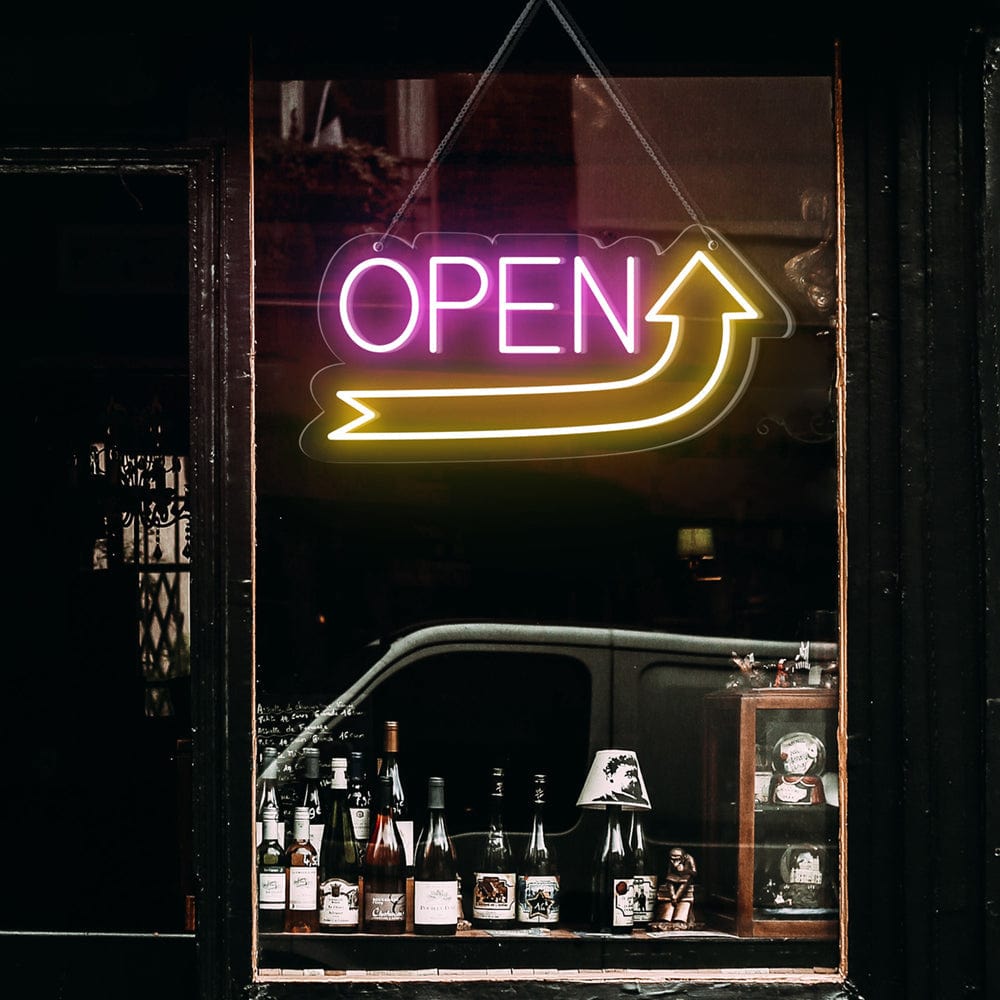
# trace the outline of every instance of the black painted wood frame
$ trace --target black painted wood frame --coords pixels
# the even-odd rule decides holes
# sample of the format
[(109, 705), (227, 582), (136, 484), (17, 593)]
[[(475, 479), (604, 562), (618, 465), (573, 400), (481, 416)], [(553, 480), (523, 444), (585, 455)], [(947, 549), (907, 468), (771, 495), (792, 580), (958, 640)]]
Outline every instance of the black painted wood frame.
[[(847, 973), (842, 982), (817, 984), (696, 980), (650, 984), (549, 982), (421, 984), (252, 983), (248, 838), (252, 629), (250, 146), (249, 75), (252, 38), (234, 29), (166, 37), (134, 36), (117, 81), (127, 87), (149, 49), (148, 74), (170, 61), (178, 119), (111, 127), (95, 106), (67, 125), (64, 117), (14, 117), (0, 152), (0, 170), (100, 169), (108, 157), (186, 171), (190, 180), (192, 250), (192, 441), (199, 524), (195, 602), (195, 833), (198, 927), (193, 936), (0, 934), (0, 980), (18, 996), (70, 996), (423, 998), (605, 998), (643, 996), (941, 1000), (999, 994), (1000, 840), (997, 805), (1000, 647), (1000, 473), (1000, 155), (1000, 26), (978, 7), (935, 12), (919, 30), (849, 21), (781, 25), (782, 47), (789, 53), (805, 31), (839, 40), (845, 190), (843, 291), (846, 304), (846, 609), (849, 777)], [(49, 39), (35, 34), (6, 42), (32, 46), (38, 66), (46, 66)]]

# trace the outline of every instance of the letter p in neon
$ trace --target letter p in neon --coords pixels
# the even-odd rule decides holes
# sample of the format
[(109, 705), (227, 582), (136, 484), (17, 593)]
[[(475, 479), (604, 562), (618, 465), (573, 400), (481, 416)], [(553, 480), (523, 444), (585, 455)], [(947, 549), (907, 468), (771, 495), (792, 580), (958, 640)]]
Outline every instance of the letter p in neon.
[[(473, 308), (483, 301), (488, 289), (488, 276), (485, 267), (479, 260), (468, 256), (431, 256), (429, 260), (428, 290), (429, 338), (429, 349), (431, 353), (440, 353), (442, 349), (439, 326), (439, 313), (444, 310), (464, 310)], [(440, 299), (441, 277), (442, 267), (456, 265), (468, 267), (475, 271), (479, 279), (479, 288), (469, 299)]]

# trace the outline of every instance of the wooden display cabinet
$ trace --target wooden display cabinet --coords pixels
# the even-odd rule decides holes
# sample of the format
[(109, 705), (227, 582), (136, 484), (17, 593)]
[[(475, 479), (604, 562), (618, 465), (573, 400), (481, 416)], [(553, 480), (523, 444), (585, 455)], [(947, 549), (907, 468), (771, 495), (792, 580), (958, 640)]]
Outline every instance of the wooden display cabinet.
[(706, 695), (704, 707), (704, 839), (699, 908), (709, 926), (741, 937), (836, 938), (838, 929), (840, 815), (838, 781), (837, 692), (826, 688), (780, 688), (730, 689)]

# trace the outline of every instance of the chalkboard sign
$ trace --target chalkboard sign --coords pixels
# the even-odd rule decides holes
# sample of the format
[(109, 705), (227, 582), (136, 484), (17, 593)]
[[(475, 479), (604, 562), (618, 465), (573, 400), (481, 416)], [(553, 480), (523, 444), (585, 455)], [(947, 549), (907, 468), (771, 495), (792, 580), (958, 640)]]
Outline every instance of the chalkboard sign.
[(368, 755), (372, 743), (368, 714), (352, 705), (343, 705), (339, 703), (314, 702), (310, 700), (291, 703), (257, 703), (256, 726), (258, 754), (258, 784), (261, 780), (260, 767), (265, 746), (278, 749), (277, 774), (278, 795), (285, 815), (290, 815), (298, 793), (301, 776), (302, 749), (313, 747), (320, 749), (321, 783), (325, 786), (329, 782), (330, 762), (335, 757), (347, 757), (351, 751), (360, 750), (366, 754), (366, 764), (370, 774), (374, 772), (374, 763)]

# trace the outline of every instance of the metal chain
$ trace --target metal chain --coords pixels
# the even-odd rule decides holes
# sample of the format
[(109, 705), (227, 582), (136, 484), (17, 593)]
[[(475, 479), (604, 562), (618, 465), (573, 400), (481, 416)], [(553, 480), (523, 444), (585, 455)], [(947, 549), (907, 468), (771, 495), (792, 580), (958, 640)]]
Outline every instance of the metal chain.
[(374, 248), (377, 252), (381, 251), (385, 240), (396, 226), (424, 184), (427, 177), (454, 142), (465, 120), (479, 102), (489, 83), (503, 65), (515, 41), (520, 37), (539, 7), (541, 0), (529, 0), (526, 4), (476, 85), (422, 171), (402, 204)]
[[(692, 197), (683, 188), (660, 151), (639, 125), (637, 116), (617, 89), (606, 69), (601, 64), (559, 0), (545, 0), (632, 131), (693, 222), (708, 235), (701, 213)], [(373, 246), (377, 253), (384, 248), (384, 242), (396, 227), (423, 186), (429, 175), (453, 144), (466, 119), (481, 99), (487, 87), (504, 63), (514, 43), (521, 36), (543, 0), (528, 0), (509, 32), (420, 174), (406, 197), (382, 235)], [(715, 239), (709, 236), (710, 246)]]
[(637, 116), (628, 106), (625, 98), (615, 86), (611, 77), (568, 14), (560, 0), (545, 0), (587, 63), (589, 67), (608, 94), (616, 108), (633, 131), (642, 147), (647, 153), (693, 222), (704, 229), (704, 218), (690, 194), (686, 192), (671, 170), (665, 158), (639, 125)]

